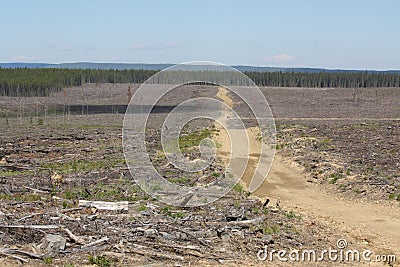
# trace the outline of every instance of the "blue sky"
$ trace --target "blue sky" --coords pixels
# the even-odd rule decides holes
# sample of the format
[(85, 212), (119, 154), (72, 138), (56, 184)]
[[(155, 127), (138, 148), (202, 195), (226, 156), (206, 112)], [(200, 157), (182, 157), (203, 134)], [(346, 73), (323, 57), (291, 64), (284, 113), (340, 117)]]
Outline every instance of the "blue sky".
[(103, 62), (156, 63), (177, 63), (200, 60), (218, 62), (231, 65), (243, 65), (373, 69), (400, 69), (400, 1), (392, 0), (371, 1), (365, 0), (338, 0), (324, 1), (320, 0), (230, 1), (221, 0), (183, 1), (166, 0), (152, 1), (116, 0), (112, 1), (78, 0), (10, 0), (0, 1), (1, 17), (0, 62), (49, 62), (53, 63), (85, 61)]

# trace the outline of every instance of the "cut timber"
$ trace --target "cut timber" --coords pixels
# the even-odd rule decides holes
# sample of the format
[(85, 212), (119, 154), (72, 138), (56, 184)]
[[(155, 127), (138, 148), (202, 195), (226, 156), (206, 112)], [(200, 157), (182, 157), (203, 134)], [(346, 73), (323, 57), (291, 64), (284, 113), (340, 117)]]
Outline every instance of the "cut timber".
[(57, 229), (61, 227), (60, 225), (0, 225), (0, 228), (11, 228), (28, 229), (37, 229), (41, 230), (44, 229)]
[(129, 202), (128, 201), (114, 202), (93, 201), (82, 200), (79, 200), (78, 206), (83, 207), (94, 207), (100, 210), (112, 210), (114, 211), (119, 210), (123, 210), (127, 211)]
[(109, 238), (108, 237), (104, 237), (100, 239), (90, 243), (84, 245), (80, 248), (85, 248), (93, 246), (98, 245), (105, 242), (109, 240)]
[(228, 222), (228, 225), (247, 225), (258, 224), (265, 220), (265, 217), (261, 217), (257, 218), (248, 220), (240, 221), (232, 221)]
[(16, 249), (6, 248), (1, 248), (0, 251), (1, 254), (15, 258), (24, 262), (26, 262), (26, 260), (22, 258), (16, 256), (12, 256), (14, 255), (27, 256), (31, 258), (37, 259), (41, 259), (47, 254), (36, 254), (25, 251), (20, 250)]
[(75, 242), (75, 243), (79, 244), (83, 244), (85, 243), (82, 237), (79, 237), (72, 233), (69, 229), (65, 228), (62, 229), (68, 234), (69, 238)]

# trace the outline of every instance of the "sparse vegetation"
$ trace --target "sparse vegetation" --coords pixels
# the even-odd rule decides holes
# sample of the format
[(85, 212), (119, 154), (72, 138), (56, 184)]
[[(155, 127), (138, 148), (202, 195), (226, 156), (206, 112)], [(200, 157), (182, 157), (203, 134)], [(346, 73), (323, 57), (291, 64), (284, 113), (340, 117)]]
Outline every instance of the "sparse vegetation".
[(102, 169), (111, 168), (117, 166), (121, 166), (125, 164), (125, 160), (121, 158), (113, 158), (109, 157), (111, 158), (107, 158), (99, 160), (92, 160), (82, 159), (74, 160), (66, 162), (54, 163), (47, 163), (42, 165), (41, 168), (49, 169), (56, 172), (61, 174), (81, 172), (88, 172)]
[(104, 256), (90, 255), (88, 259), (90, 265), (91, 264), (95, 264), (100, 267), (110, 267), (111, 265), (111, 261), (108, 257)]
[(394, 200), (400, 201), (400, 194), (397, 194), (393, 193), (389, 195), (389, 199)]
[(339, 179), (343, 178), (343, 175), (342, 174), (334, 173), (330, 175), (331, 180), (329, 181), (331, 184), (335, 184)]
[(290, 212), (286, 213), (286, 217), (289, 219), (295, 219), (300, 220), (303, 218), (299, 215), (296, 215), (292, 209)]
[(166, 206), (161, 209), (161, 211), (162, 213), (172, 218), (177, 219), (181, 219), (185, 217), (185, 213), (182, 211), (172, 211), (170, 206)]
[(25, 194), (0, 194), (0, 200), (17, 201), (29, 202), (38, 201), (42, 199), (42, 198), (46, 199), (45, 196), (42, 196), (38, 194), (31, 193), (27, 193)]
[(31, 171), (18, 171), (0, 170), (0, 177), (10, 177), (18, 175), (31, 175), (34, 173)]
[(243, 187), (240, 183), (239, 181), (238, 184), (237, 182), (233, 188), (233, 191), (241, 194), (243, 191)]
[(263, 228), (263, 233), (269, 235), (273, 234), (277, 234), (280, 233), (281, 229), (280, 230), (279, 226), (275, 225), (268, 225)]
[(142, 212), (147, 210), (147, 206), (142, 204), (141, 205), (137, 207), (137, 211)]
[(49, 265), (53, 264), (53, 258), (51, 257), (44, 257), (43, 260), (45, 264)]
[(184, 184), (188, 182), (189, 180), (189, 178), (185, 176), (181, 176), (183, 177), (170, 178), (169, 181), (169, 182), (177, 184)]
[(182, 152), (186, 152), (193, 148), (193, 147), (197, 147), (199, 146), (201, 141), (207, 138), (211, 138), (213, 133), (213, 131), (209, 129), (204, 129), (206, 130), (195, 132), (193, 132), (185, 134), (180, 135), (179, 140), (179, 145)]
[(139, 190), (139, 188), (131, 179), (126, 181), (118, 181), (114, 183), (110, 184), (93, 184), (86, 187), (78, 186), (67, 189), (61, 192), (61, 197), (70, 200), (79, 199), (92, 200), (115, 201), (125, 201), (123, 200), (131, 201), (135, 201), (137, 197), (136, 194)]

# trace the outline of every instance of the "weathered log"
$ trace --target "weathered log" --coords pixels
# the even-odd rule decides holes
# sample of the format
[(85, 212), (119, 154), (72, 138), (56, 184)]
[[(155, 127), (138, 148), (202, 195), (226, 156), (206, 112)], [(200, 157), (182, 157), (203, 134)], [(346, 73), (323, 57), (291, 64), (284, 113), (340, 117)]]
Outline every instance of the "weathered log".
[(81, 207), (94, 207), (100, 210), (113, 210), (111, 211), (123, 210), (127, 211), (129, 202), (127, 201), (113, 202), (95, 201), (79, 200), (78, 206)]

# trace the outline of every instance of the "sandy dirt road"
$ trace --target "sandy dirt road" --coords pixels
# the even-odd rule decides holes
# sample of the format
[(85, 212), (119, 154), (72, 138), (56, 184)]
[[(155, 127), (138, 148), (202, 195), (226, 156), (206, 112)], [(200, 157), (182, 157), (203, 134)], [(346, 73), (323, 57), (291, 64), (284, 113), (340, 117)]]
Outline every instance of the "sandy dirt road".
[(304, 214), (312, 217), (342, 231), (348, 235), (363, 243), (375, 253), (384, 254), (394, 254), (398, 257), (400, 254), (400, 209), (394, 205), (351, 201), (344, 199), (324, 190), (318, 185), (307, 183), (304, 175), (295, 164), (288, 161), (276, 155), (271, 171), (263, 185), (254, 194), (262, 198), (269, 197), (273, 202), (280, 199), (280, 205), (286, 209), (291, 209), (300, 214)]
[[(289, 160), (276, 155), (271, 170), (263, 184), (254, 192), (254, 196), (264, 199), (269, 198), (273, 206), (278, 201), (283, 209), (289, 210), (325, 224), (330, 227), (344, 233), (343, 238), (350, 237), (362, 244), (369, 249), (376, 255), (396, 255), (396, 264), (400, 263), (400, 209), (398, 205), (386, 203), (374, 203), (348, 200), (325, 190), (320, 186), (307, 182), (306, 174), (302, 172), (299, 166)], [(249, 185), (261, 151), (260, 142), (256, 140), (257, 128), (247, 129), (250, 143), (250, 154), (247, 168), (242, 178), (244, 185)], [(225, 159), (229, 157), (230, 142), (229, 135), (222, 130), (216, 141), (221, 144), (221, 154)], [(226, 89), (220, 88), (217, 97), (224, 101), (231, 108), (234, 104)], [(371, 263), (370, 266), (382, 266), (382, 263)], [(247, 153), (247, 146), (243, 146), (243, 154)]]

